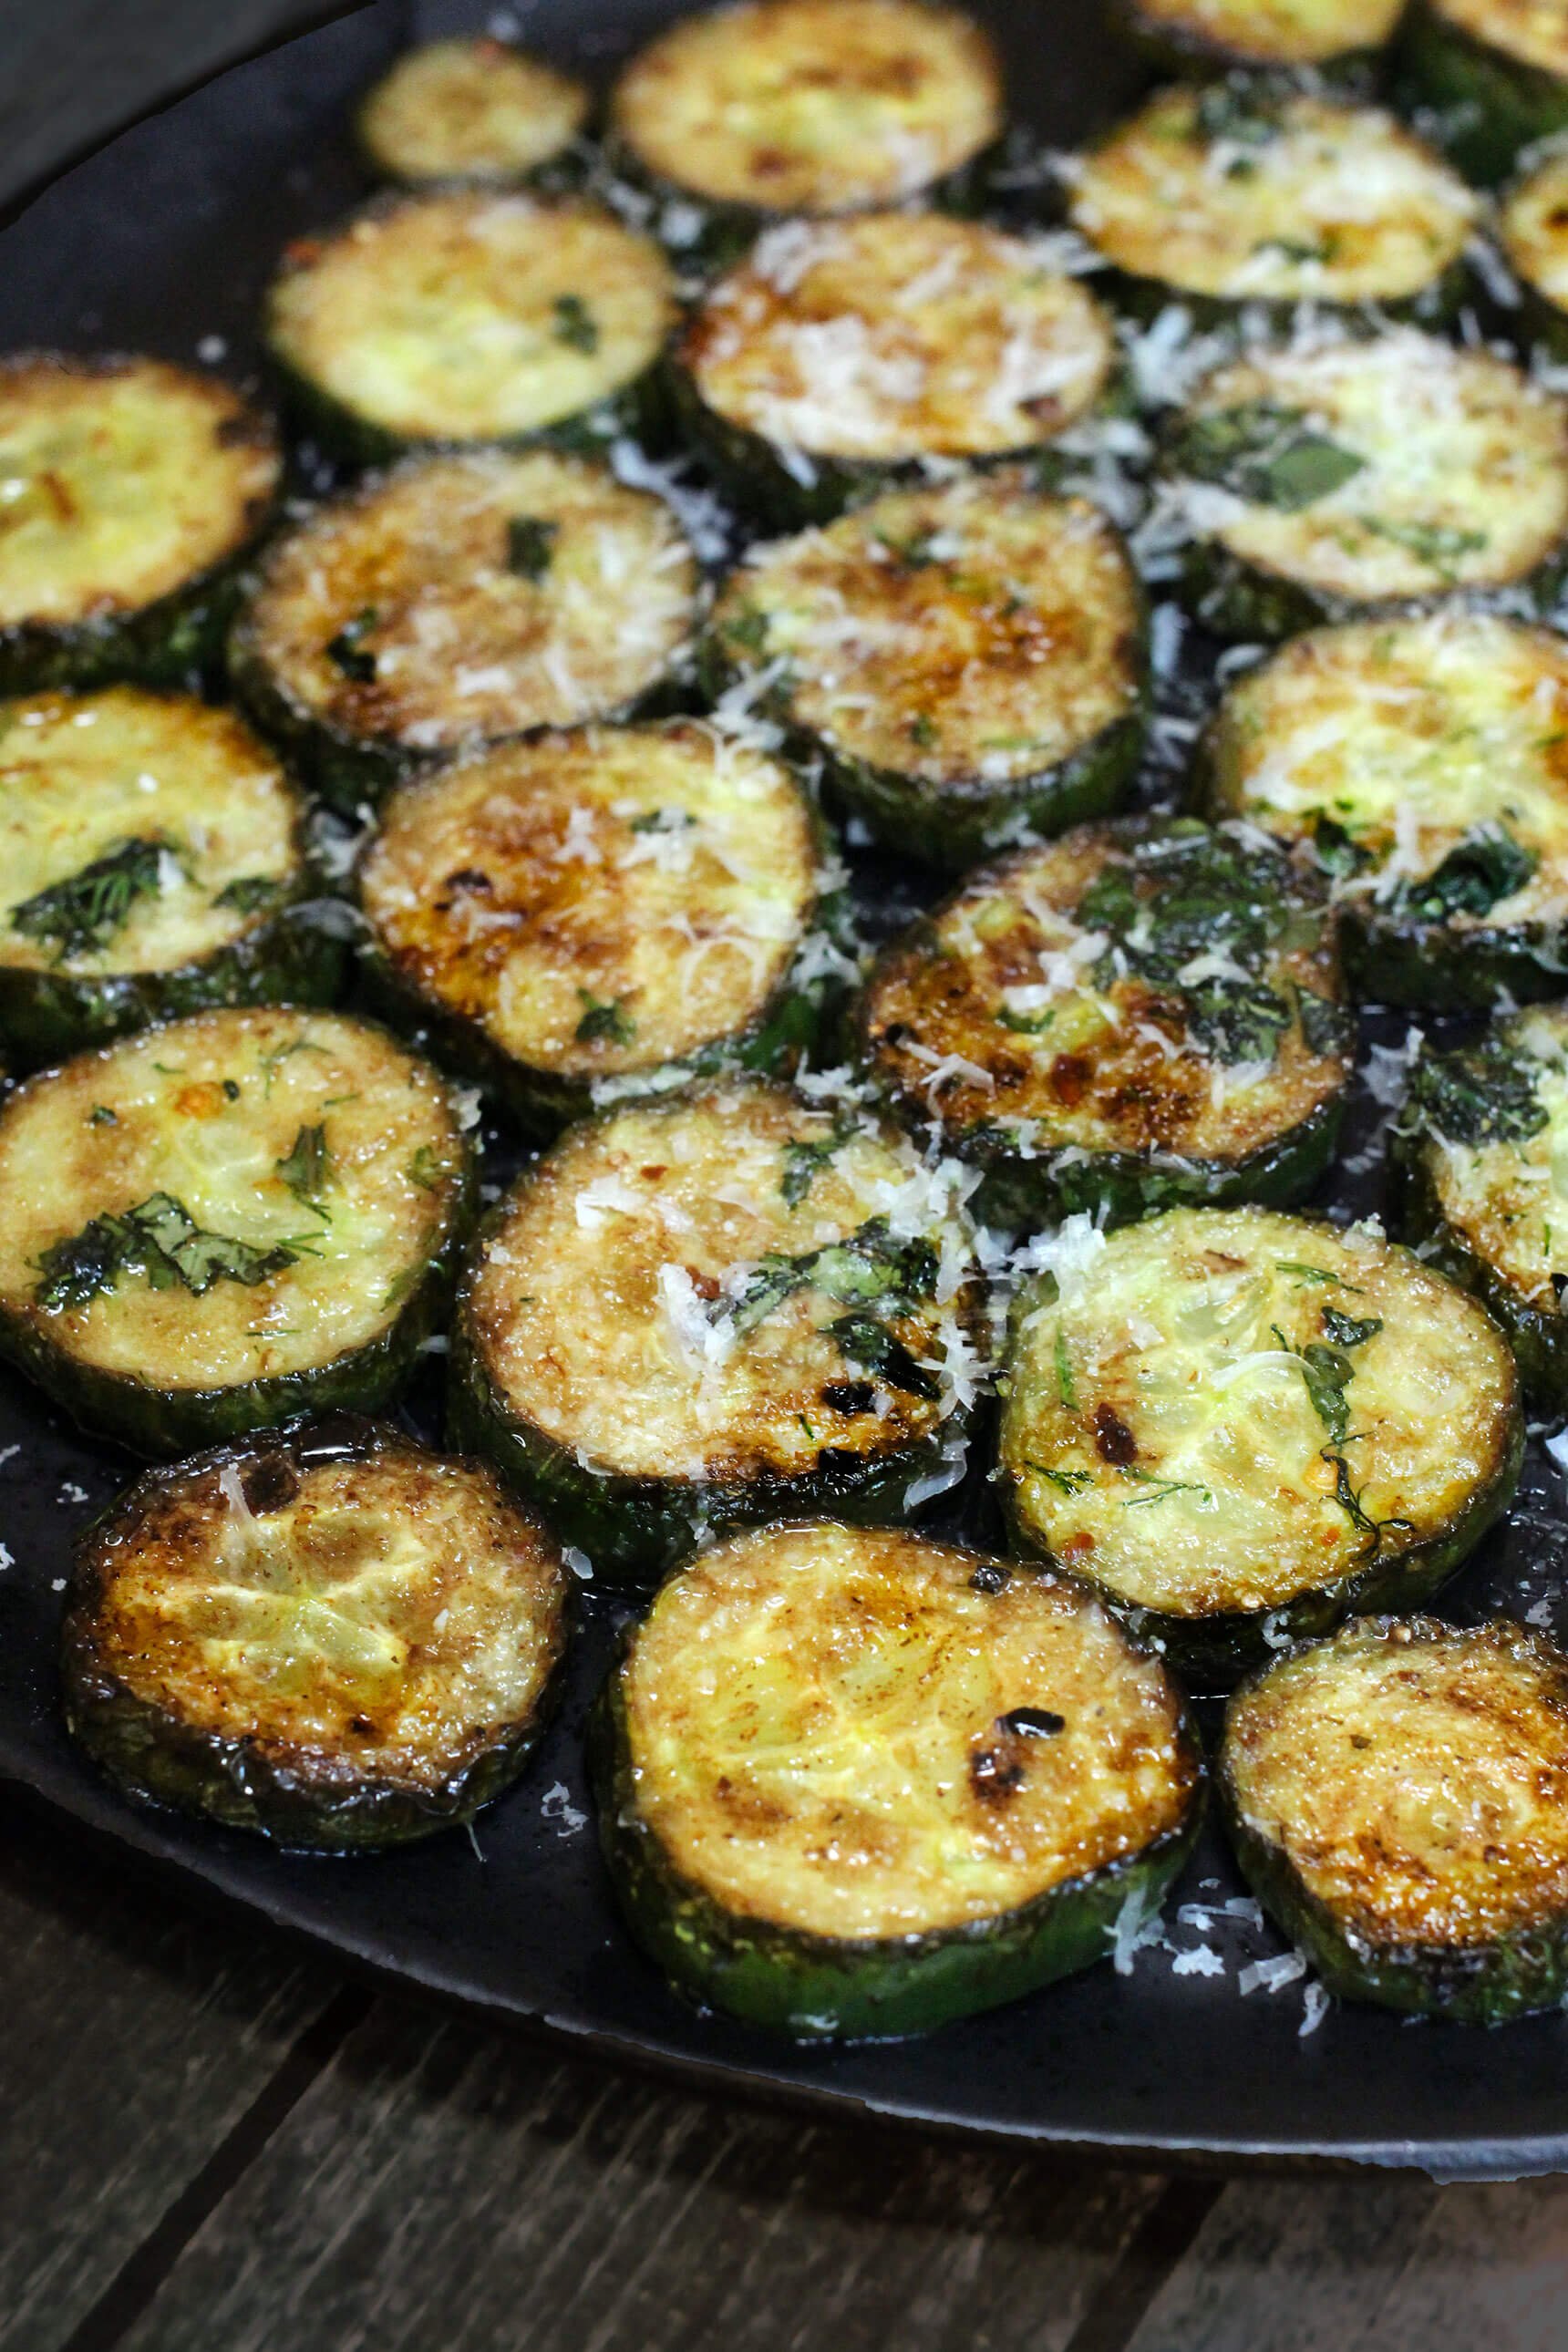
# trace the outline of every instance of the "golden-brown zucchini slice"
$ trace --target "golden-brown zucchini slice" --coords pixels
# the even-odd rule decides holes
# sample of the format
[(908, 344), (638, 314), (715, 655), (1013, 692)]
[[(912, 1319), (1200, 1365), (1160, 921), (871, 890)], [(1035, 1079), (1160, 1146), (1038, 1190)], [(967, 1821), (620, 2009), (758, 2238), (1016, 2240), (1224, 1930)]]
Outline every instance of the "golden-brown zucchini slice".
[(1524, 326), (1530, 336), (1559, 360), (1568, 356), (1568, 154), (1550, 151), (1520, 178), (1501, 202), (1498, 221), (1498, 239), (1523, 293)]
[(956, 871), (1004, 844), (1051, 833), (1114, 807), (1137, 765), (1145, 735), (1146, 653), (1142, 594), (1121, 537), (1088, 500), (1039, 496), (1011, 470), (921, 490), (890, 492), (825, 527), (753, 548), (720, 593), (704, 659), (714, 687), (742, 678), (757, 704), (784, 723), (802, 757), (823, 763), (831, 787), (890, 846)]
[(944, 1457), (955, 1465), (978, 1381), (969, 1325), (975, 1305), (971, 1237), (952, 1187), (897, 1135), (851, 1113), (814, 1108), (784, 1087), (752, 1078), (637, 1105), (574, 1129), (524, 1176), (492, 1222), (466, 1278), (454, 1339), (452, 1425), (457, 1441), (487, 1454), (605, 1574), (644, 1578), (670, 1565), (701, 1531), (822, 1511), (870, 1519), (894, 1516)]
[(449, 1056), (499, 1093), (527, 1127), (548, 1133), (591, 1108), (601, 1089), (684, 1078), (727, 1065), (788, 1071), (817, 1040), (826, 1000), (840, 998), (856, 967), (835, 939), (843, 923), (843, 885), (819, 818), (804, 789), (782, 763), (691, 720), (638, 729), (588, 729), (500, 748), (398, 793), (360, 864), (359, 896), (371, 929), (372, 968), (395, 1007), (423, 1029), (434, 1022)]
[(786, 522), (826, 520), (850, 501), (931, 460), (994, 460), (1012, 453), (1045, 453), (1105, 398), (1118, 363), (1110, 316), (1028, 239), (935, 214), (879, 213), (837, 223), (787, 223), (765, 234), (747, 258), (710, 289), (676, 349), (676, 383), (689, 425), (738, 498)]
[(1168, 435), (1165, 461), (1193, 529), (1186, 579), (1201, 618), (1222, 634), (1248, 638), (1280, 638), (1313, 625), (1435, 604), (1463, 591), (1516, 590), (1543, 607), (1561, 583), (1568, 523), (1568, 404), (1487, 349), (1455, 350), (1410, 330), (1390, 330), (1369, 341), (1310, 338), (1255, 352), (1208, 376)]
[(1405, 95), (1426, 110), (1449, 154), (1469, 178), (1489, 185), (1505, 176), (1523, 150), (1568, 128), (1568, 21), (1560, 0), (1412, 0), (1402, 44)]
[(1568, 1287), (1568, 1202), (1559, 1187), (1568, 1179), (1568, 1010), (1552, 1005), (1500, 1021), (1478, 1040), (1445, 1053), (1427, 1044), (1414, 1066), (1405, 1102), (1391, 1139), (1392, 1168), (1402, 1230), (1427, 1259), (1479, 1297), (1510, 1336), (1528, 1394), (1538, 1409), (1557, 1414), (1568, 1407), (1568, 1319), (1563, 1301)]
[(1461, 1630), (1421, 1618), (1356, 1621), (1330, 1641), (1292, 1651), (1237, 1695), (1229, 1705), (1217, 1788), (1243, 1871), (1265, 1904), (1313, 1964), (1331, 1992), (1407, 2011), (1488, 2025), (1562, 2003), (1568, 1979), (1568, 1659), (1548, 1640), (1504, 1620)]
[(524, 181), (566, 149), (583, 127), (590, 107), (587, 89), (574, 78), (491, 37), (436, 40), (406, 52), (372, 89), (359, 109), (355, 126), (361, 149), (374, 172), (410, 187), (437, 184), (514, 184)]
[(380, 200), (335, 229), (291, 245), (268, 299), (268, 345), (302, 415), (333, 449), (351, 459), (379, 459), (417, 444), (523, 443), (547, 435), (598, 443), (646, 422), (653, 373), (674, 315), (673, 282), (660, 248), (595, 205), (572, 199), (547, 203), (519, 191), (458, 190)]
[(978, 1206), (986, 1221), (1027, 1228), (1080, 1209), (1127, 1218), (1183, 1200), (1260, 1200), (1283, 1207), (1301, 1199), (1330, 1161), (1353, 1063), (1354, 1018), (1342, 1002), (1332, 918), (1321, 889), (1265, 843), (1193, 822), (1147, 820), (1087, 827), (980, 872), (881, 955), (860, 1006), (861, 1044), (872, 1073), (911, 1122), (935, 1122), (945, 1145), (986, 1171)]
[(233, 597), (235, 566), (272, 513), (281, 459), (270, 425), (223, 382), (148, 358), (24, 353), (0, 360), (0, 693), (135, 677), (153, 683), (183, 683), (216, 660)]
[(418, 458), (311, 515), (274, 547), (232, 637), (231, 667), (237, 688), (260, 723), (292, 750), (323, 795), (346, 810), (430, 760), (532, 730), (622, 716), (667, 687), (688, 652), (698, 609), (698, 562), (671, 507), (654, 493), (623, 485), (604, 466), (550, 449)]
[(117, 686), (86, 697), (50, 693), (0, 704), (0, 1035), (20, 1061), (38, 1064), (148, 1023), (212, 1004), (272, 1000), (321, 1003), (332, 993), (342, 962), (341, 944), (300, 911), (309, 887), (300, 804), (278, 761), (237, 717), (193, 698)]
[(1112, 0), (1112, 18), (1141, 53), (1163, 68), (1185, 74), (1217, 75), (1235, 69), (1319, 69), (1338, 78), (1373, 62), (1395, 33), (1404, 0)]
[(1070, 220), (1117, 273), (1120, 298), (1149, 314), (1173, 299), (1197, 304), (1200, 316), (1219, 316), (1241, 303), (1402, 306), (1424, 316), (1439, 316), (1462, 294), (1464, 250), (1476, 227), (1479, 201), (1436, 153), (1382, 110), (1272, 83), (1240, 80), (1164, 89), (1079, 161), (1071, 174)]
[(1568, 961), (1568, 654), (1556, 633), (1483, 614), (1451, 612), (1412, 621), (1357, 624), (1299, 637), (1230, 689), (1205, 744), (1207, 799), (1215, 812), (1267, 830), (1329, 877), (1341, 910), (1347, 962), (1362, 993), (1387, 1002), (1460, 1009), (1560, 992)]
[(1083, 1218), (1042, 1249), (1047, 1271), (1017, 1301), (1002, 1425), (1001, 1461), (1007, 1506), (1020, 1543), (1092, 1581), (1136, 1632), (1163, 1643), (1172, 1661), (1215, 1681), (1230, 1679), (1296, 1634), (1324, 1632), (1356, 1609), (1420, 1604), (1448, 1577), (1510, 1500), (1524, 1433), (1514, 1363), (1502, 1333), (1472, 1298), (1371, 1226), (1343, 1229), (1258, 1208), (1177, 1210), (1104, 1236)]
[(436, 1070), (371, 1024), (338, 1015), (272, 1008), (208, 1013), (157, 1025), (27, 1081), (0, 1108), (0, 1348), (85, 1425), (149, 1454), (166, 1455), (327, 1405), (380, 1406), (397, 1391), (442, 1308), (468, 1203), (470, 1156), (454, 1108)]
[(519, 1774), (539, 1733), (564, 1654), (570, 1580), (556, 1544), (481, 1465), (432, 1454), (401, 1434), (342, 1416), (249, 1439), (145, 1475), (89, 1531), (79, 1547), (62, 1635), (65, 1707), (69, 1728), (112, 1779), (132, 1795), (269, 1834), (290, 1845), (344, 1849), (390, 1845), (467, 1821)]
[(689, 16), (658, 37), (626, 67), (613, 94), (610, 115), (618, 159), (659, 190), (697, 201), (710, 214), (710, 236), (735, 237), (770, 214), (837, 214), (895, 203), (922, 192), (938, 195), (999, 136), (1003, 120), (1000, 70), (989, 39), (967, 16), (920, 0), (743, 0), (743, 4)]
[(1011, 2000), (1107, 1955), (1123, 1909), (1154, 1910), (1189, 1848), (1201, 1813), (1202, 1764), (1171, 1680), (1079, 1585), (895, 1531), (820, 1523), (752, 1532), (703, 1552), (666, 1583), (605, 1690), (598, 1717), (598, 1802), (604, 1846), (635, 1934), (684, 1992), (750, 2021), (812, 2038), (910, 2034)]

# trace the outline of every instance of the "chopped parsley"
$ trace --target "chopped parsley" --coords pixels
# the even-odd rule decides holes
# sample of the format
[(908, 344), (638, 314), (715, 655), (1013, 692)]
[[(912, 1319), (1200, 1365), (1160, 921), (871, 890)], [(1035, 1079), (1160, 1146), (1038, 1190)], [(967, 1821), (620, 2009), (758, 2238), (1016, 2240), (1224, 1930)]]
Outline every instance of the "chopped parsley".
[(374, 683), (377, 673), (376, 655), (362, 642), (377, 625), (379, 614), (375, 606), (365, 606), (330, 640), (325, 649), (328, 657), (344, 676), (358, 683)]
[(129, 1211), (95, 1217), (79, 1234), (52, 1244), (37, 1263), (41, 1278), (35, 1290), (35, 1300), (48, 1313), (77, 1307), (114, 1288), (123, 1276), (142, 1274), (154, 1290), (180, 1286), (199, 1297), (222, 1278), (254, 1286), (297, 1262), (299, 1248), (282, 1242), (267, 1248), (202, 1229), (179, 1200), (159, 1192)]
[(1540, 859), (1499, 824), (1484, 824), (1472, 828), (1427, 877), (1401, 882), (1389, 903), (1395, 915), (1419, 922), (1441, 922), (1460, 912), (1479, 917), (1523, 887), (1536, 870)]
[(325, 1221), (327, 1213), (319, 1198), (327, 1184), (329, 1171), (329, 1157), (323, 1123), (311, 1125), (300, 1125), (289, 1153), (275, 1162), (275, 1173), (288, 1189)]
[(626, 1011), (621, 999), (599, 1000), (587, 989), (579, 987), (577, 992), (584, 1009), (574, 1034), (577, 1043), (605, 1043), (625, 1046), (633, 1043), (637, 1033), (636, 1022)]
[(1184, 475), (1229, 490), (1237, 497), (1286, 512), (1297, 512), (1329, 496), (1363, 469), (1366, 461), (1312, 427), (1305, 411), (1261, 398), (1226, 409), (1189, 416), (1177, 429), (1171, 447), (1175, 465)]
[(558, 521), (526, 516), (514, 516), (507, 522), (507, 567), (513, 574), (537, 583), (550, 569), (560, 528)]
[(600, 335), (597, 321), (581, 297), (574, 293), (563, 293), (555, 298), (553, 306), (555, 340), (579, 353), (591, 356), (599, 347)]
[(1491, 1034), (1474, 1046), (1447, 1054), (1426, 1054), (1417, 1061), (1410, 1083), (1406, 1113), (1451, 1143), (1474, 1147), (1528, 1140), (1548, 1124), (1548, 1113), (1537, 1093), (1538, 1068), (1514, 1046)]

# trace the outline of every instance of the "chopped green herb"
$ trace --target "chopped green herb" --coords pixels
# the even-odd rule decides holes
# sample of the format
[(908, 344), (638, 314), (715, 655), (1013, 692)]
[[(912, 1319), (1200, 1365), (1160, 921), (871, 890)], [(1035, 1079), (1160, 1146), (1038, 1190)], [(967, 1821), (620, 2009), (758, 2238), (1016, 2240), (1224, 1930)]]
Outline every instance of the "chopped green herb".
[(1463, 556), (1484, 550), (1489, 545), (1489, 534), (1475, 530), (1416, 522), (1395, 522), (1375, 518), (1362, 518), (1363, 527), (1366, 531), (1397, 545), (1435, 570), (1447, 582), (1454, 578), (1453, 567)]
[(1158, 1504), (1177, 1492), (1193, 1492), (1201, 1497), (1205, 1507), (1213, 1507), (1213, 1492), (1200, 1483), (1162, 1478), (1134, 1465), (1118, 1465), (1118, 1475), (1149, 1487), (1148, 1493), (1128, 1498), (1123, 1504), (1124, 1508), (1138, 1507)]
[(283, 1062), (300, 1053), (306, 1052), (325, 1055), (328, 1050), (302, 1034), (282, 1045), (258, 1056), (258, 1065), (264, 1075), (264, 1096), (269, 1099), (278, 1071)]
[(389, 1307), (401, 1304), (416, 1286), (420, 1278), (421, 1269), (416, 1264), (404, 1269), (386, 1288), (383, 1299), (384, 1307)]
[(1280, 126), (1280, 103), (1266, 89), (1248, 85), (1244, 79), (1226, 80), (1208, 86), (1199, 98), (1194, 115), (1195, 129), (1204, 142), (1265, 145), (1278, 135)]
[(668, 807), (645, 812), (631, 820), (629, 828), (634, 835), (672, 835), (693, 829), (698, 821), (689, 811), (677, 807)]
[(765, 652), (770, 626), (769, 617), (756, 607), (743, 604), (722, 624), (725, 637), (746, 651), (760, 656)]
[(1353, 1365), (1342, 1349), (1311, 1341), (1303, 1348), (1296, 1349), (1277, 1325), (1271, 1329), (1282, 1349), (1300, 1361), (1310, 1399), (1319, 1418), (1329, 1433), (1331, 1446), (1342, 1446), (1349, 1431), (1349, 1406), (1344, 1391), (1353, 1375)]
[(782, 1199), (793, 1210), (805, 1201), (818, 1172), (829, 1165), (836, 1153), (852, 1138), (854, 1128), (836, 1120), (829, 1136), (816, 1140), (789, 1139), (784, 1147), (784, 1168), (779, 1189)]
[(510, 517), (507, 524), (507, 568), (513, 573), (533, 583), (539, 582), (550, 568), (560, 527), (559, 521), (526, 516)]
[(1062, 1470), (1032, 1461), (1027, 1465), (1039, 1476), (1066, 1495), (1072, 1496), (1095, 1484), (1094, 1473), (1083, 1470)]
[(1289, 263), (1305, 266), (1329, 264), (1337, 257), (1340, 241), (1336, 234), (1330, 229), (1310, 243), (1282, 236), (1262, 239), (1251, 250), (1258, 255), (1272, 253)]
[(344, 676), (358, 683), (373, 683), (377, 674), (376, 654), (363, 644), (363, 639), (376, 626), (379, 615), (376, 607), (365, 606), (346, 624), (327, 645), (325, 653)]
[(938, 730), (932, 719), (925, 711), (915, 714), (909, 721), (907, 730), (912, 742), (920, 749), (931, 749), (938, 740)]
[(1325, 1304), (1322, 1312), (1323, 1327), (1328, 1338), (1339, 1348), (1348, 1349), (1363, 1344), (1384, 1328), (1383, 1318), (1358, 1318), (1345, 1315), (1331, 1304)]
[(1284, 998), (1264, 984), (1215, 977), (1196, 983), (1187, 993), (1190, 1031), (1203, 1050), (1225, 1065), (1274, 1061), (1280, 1035), (1290, 1024), (1290, 1008)]
[(1187, 418), (1172, 444), (1175, 465), (1186, 476), (1226, 488), (1240, 498), (1286, 512), (1296, 512), (1327, 497), (1364, 468), (1364, 459), (1310, 427), (1305, 412), (1263, 399)]
[(591, 355), (598, 350), (600, 337), (598, 324), (583, 299), (574, 293), (565, 293), (556, 297), (553, 304), (555, 339), (569, 348), (585, 355)]
[(1399, 916), (1423, 922), (1440, 922), (1458, 913), (1480, 916), (1524, 887), (1537, 868), (1539, 858), (1498, 824), (1485, 824), (1472, 828), (1427, 877), (1401, 883), (1390, 903)]
[(252, 1286), (296, 1262), (298, 1248), (289, 1242), (264, 1247), (201, 1229), (180, 1201), (161, 1192), (125, 1213), (94, 1217), (79, 1234), (54, 1244), (37, 1263), (41, 1278), (34, 1292), (37, 1303), (49, 1313), (81, 1306), (115, 1286), (123, 1275), (142, 1274), (154, 1290), (180, 1285), (199, 1297), (220, 1279), (232, 1279)]
[(324, 1220), (327, 1213), (319, 1199), (328, 1181), (329, 1161), (324, 1124), (300, 1126), (289, 1153), (275, 1162), (275, 1173), (289, 1190)]
[(933, 1400), (939, 1393), (939, 1381), (931, 1370), (916, 1361), (908, 1349), (884, 1324), (871, 1317), (850, 1314), (838, 1318), (827, 1327), (847, 1360), (880, 1377), (889, 1386), (913, 1395)]
[(166, 838), (155, 835), (125, 839), (67, 879), (42, 889), (12, 910), (10, 927), (20, 935), (52, 946), (57, 961), (97, 952), (124, 928), (138, 899), (156, 895), (162, 887), (164, 860), (174, 856)]
[(438, 1154), (428, 1145), (419, 1145), (407, 1170), (409, 1180), (418, 1188), (426, 1192), (437, 1191), (446, 1180), (447, 1170)]
[(1342, 1287), (1354, 1291), (1359, 1286), (1342, 1282), (1342, 1277), (1329, 1269), (1305, 1262), (1287, 1260), (1276, 1262), (1277, 1270), (1296, 1276), (1298, 1288), (1314, 1284)]
[(1034, 1014), (1019, 1013), (1004, 1005), (997, 1010), (994, 1017), (997, 1024), (1015, 1034), (1041, 1035), (1051, 1027), (1056, 1017), (1054, 1009), (1049, 1008)]
[(574, 1034), (578, 1043), (605, 1042), (618, 1045), (629, 1045), (636, 1037), (636, 1023), (625, 1009), (622, 1000), (600, 1001), (585, 989), (579, 986), (577, 992), (584, 1009)]
[(1406, 1115), (1425, 1123), (1449, 1142), (1472, 1147), (1527, 1140), (1548, 1124), (1548, 1113), (1537, 1093), (1538, 1066), (1494, 1035), (1474, 1046), (1448, 1054), (1425, 1054), (1416, 1063), (1411, 1080)]
[(1058, 1323), (1056, 1329), (1054, 1343), (1054, 1360), (1060, 1402), (1068, 1412), (1078, 1410), (1078, 1393), (1064, 1331)]
[(1312, 1054), (1324, 1056), (1346, 1056), (1353, 1052), (1357, 1031), (1354, 1013), (1350, 1007), (1304, 990), (1298, 994), (1298, 1012), (1304, 1043)]
[(95, 1127), (118, 1124), (118, 1114), (111, 1108), (103, 1105), (95, 1105), (89, 1115), (89, 1124)]

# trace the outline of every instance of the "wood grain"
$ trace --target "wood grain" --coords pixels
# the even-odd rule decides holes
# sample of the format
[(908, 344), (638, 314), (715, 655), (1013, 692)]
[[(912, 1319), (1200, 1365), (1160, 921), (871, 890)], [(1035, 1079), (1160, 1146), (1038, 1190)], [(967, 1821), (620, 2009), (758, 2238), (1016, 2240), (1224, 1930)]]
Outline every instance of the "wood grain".
[(326, 1965), (302, 1962), (279, 1940), (253, 1929), (218, 1927), (128, 1881), (80, 1843), (16, 1816), (10, 1802), (0, 1812), (0, 2019), (4, 2019), (4, 2097), (0, 2101), (0, 2173), (6, 2225), (0, 2234), (0, 2346), (4, 2352), (54, 2352), (321, 2011), (340, 1980)]
[(128, 2352), (488, 2352), (526, 2342), (532, 2352), (658, 2352), (721, 2342), (729, 2352), (869, 2352), (893, 2342), (904, 2352), (1065, 2351), (1092, 2300), (1164, 2191), (1158, 2180), (718, 2105), (382, 2002), (201, 2231), (127, 2343)]

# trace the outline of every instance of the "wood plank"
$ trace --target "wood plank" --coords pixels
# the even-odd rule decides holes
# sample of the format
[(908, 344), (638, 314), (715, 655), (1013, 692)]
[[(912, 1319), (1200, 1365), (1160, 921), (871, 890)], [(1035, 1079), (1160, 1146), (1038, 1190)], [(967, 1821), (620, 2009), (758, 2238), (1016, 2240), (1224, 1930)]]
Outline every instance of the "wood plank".
[(126, 2342), (127, 2352), (350, 2352), (374, 2346), (376, 2352), (486, 2352), (527, 2342), (531, 2352), (658, 2352), (721, 2342), (729, 2352), (980, 2352), (1027, 2343), (1031, 2352), (1062, 2352), (1134, 2232), (1165, 2191), (1159, 2180), (717, 2104), (552, 2053), (547, 2048), (379, 2004), (197, 2236)]
[(340, 1979), (256, 1926), (216, 1925), (124, 1875), (80, 1840), (20, 1814), (10, 1800), (0, 1803), (0, 2017), (4, 2017), (5, 2098), (0, 2104), (0, 2169), (6, 2220), (0, 2240), (0, 2346), (4, 2352), (54, 2352), (275, 2073), (291, 2047), (331, 1997)]
[(79, 152), (178, 90), (244, 56), (269, 39), (300, 26), (324, 13), (324, 0), (51, 0), (46, 8), (30, 0), (0, 0), (0, 48), (7, 67), (0, 89), (0, 205), (55, 168), (59, 158)]
[(1228, 2186), (1132, 2336), (1126, 2352), (1560, 2352), (1568, 2332), (1568, 2179), (1444, 2188), (1414, 2179), (1369, 2177), (1348, 2182), (1237, 2181)]

